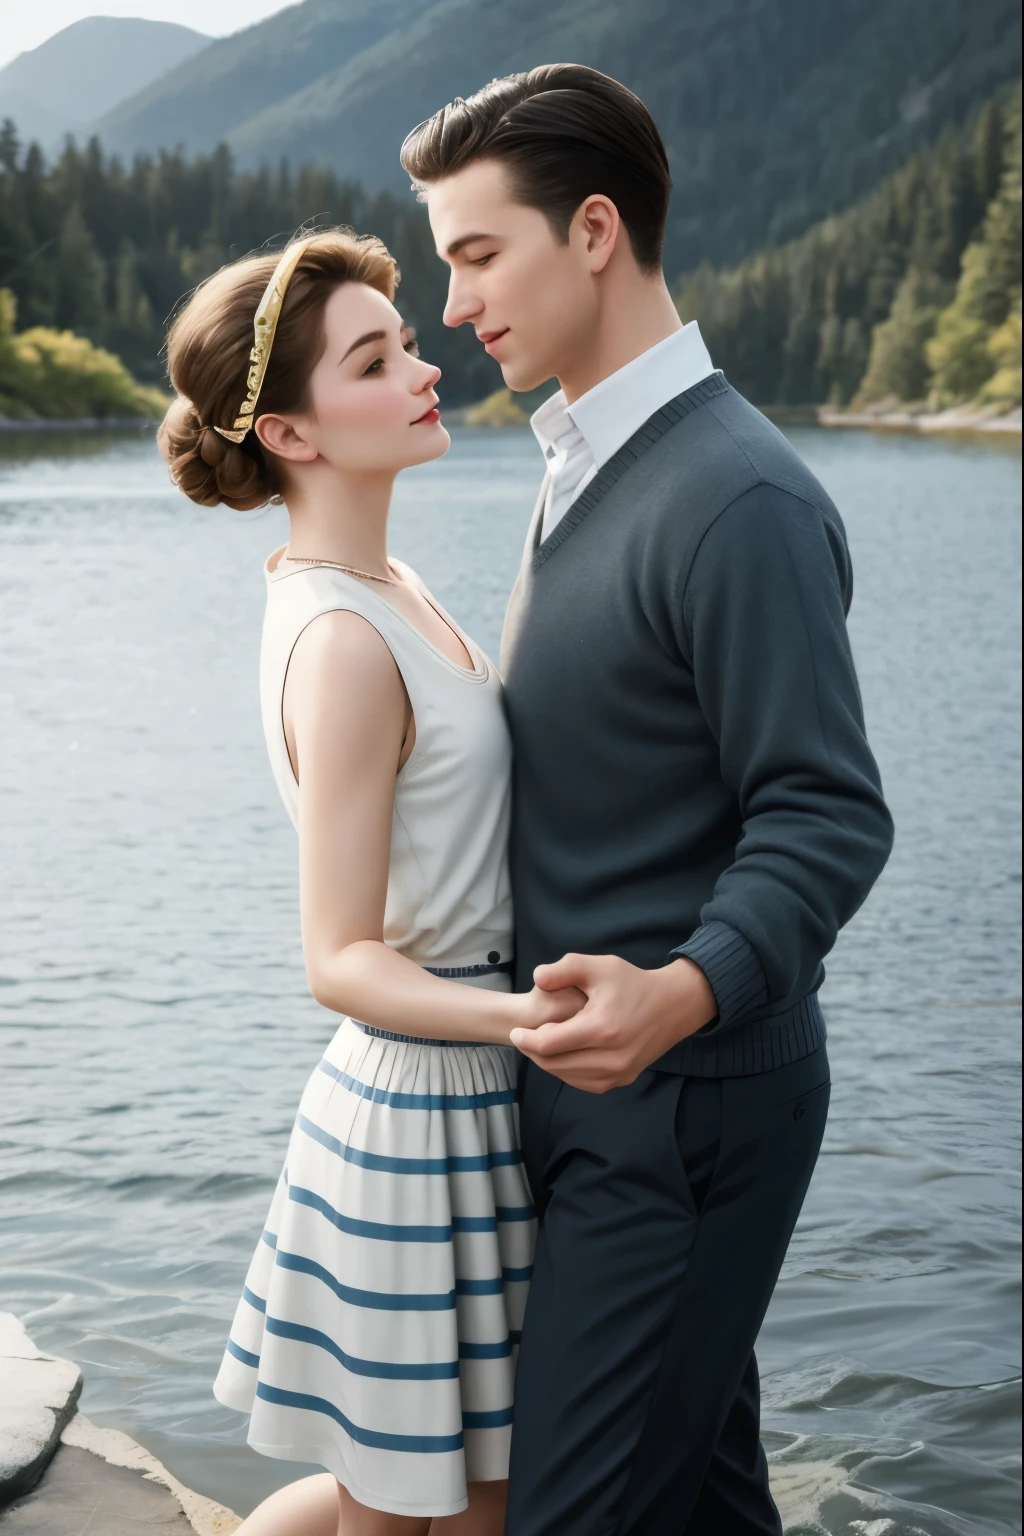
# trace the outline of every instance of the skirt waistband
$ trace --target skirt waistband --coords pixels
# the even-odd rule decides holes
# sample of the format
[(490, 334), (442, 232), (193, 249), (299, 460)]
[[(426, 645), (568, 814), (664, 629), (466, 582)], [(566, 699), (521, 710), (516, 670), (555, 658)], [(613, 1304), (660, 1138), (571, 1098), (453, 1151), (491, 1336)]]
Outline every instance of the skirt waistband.
[[(363, 1023), (357, 1020), (350, 1021), (365, 1034), (394, 1042), (433, 1046), (486, 1046), (492, 1043), (468, 1040), (436, 1039), (402, 1034), (384, 1030)], [(454, 967), (437, 967), (425, 966), (421, 968), (432, 974), (445, 979), (464, 979), (500, 973), (509, 974), (514, 970), (514, 961), (479, 964)]]
[(479, 964), (451, 967), (442, 967), (422, 966), (423, 969), (439, 977), (447, 979), (462, 979), (494, 974), (511, 974), (514, 969), (514, 961), (510, 960), (506, 962)]
[(436, 1047), (486, 1047), (497, 1043), (458, 1039), (438, 1039), (400, 1034), (373, 1027), (353, 1019), (348, 1020), (365, 1034), (389, 1041)]

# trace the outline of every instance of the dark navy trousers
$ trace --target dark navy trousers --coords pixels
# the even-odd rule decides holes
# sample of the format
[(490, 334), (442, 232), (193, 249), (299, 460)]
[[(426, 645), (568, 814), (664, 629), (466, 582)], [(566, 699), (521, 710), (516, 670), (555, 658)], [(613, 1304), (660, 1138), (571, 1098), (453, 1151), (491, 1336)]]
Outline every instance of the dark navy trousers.
[(812, 1174), (824, 1132), (830, 1088), (825, 1046), (798, 1062), (755, 1076), (707, 1080), (648, 1070), (633, 1085), (601, 1095), (581, 1093), (527, 1062), (521, 1074), (521, 1131), (526, 1166), (540, 1218), (538, 1247), (518, 1366), (506, 1536), (782, 1536), (759, 1436), (759, 1388), (754, 1346)]

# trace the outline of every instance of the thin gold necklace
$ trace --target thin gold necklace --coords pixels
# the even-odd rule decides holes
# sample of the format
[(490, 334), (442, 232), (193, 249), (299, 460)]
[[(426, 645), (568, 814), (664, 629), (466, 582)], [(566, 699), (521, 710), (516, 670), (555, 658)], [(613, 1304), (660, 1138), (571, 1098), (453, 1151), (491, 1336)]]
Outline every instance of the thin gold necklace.
[(335, 568), (355, 577), (366, 579), (384, 584), (401, 584), (398, 579), (391, 576), (383, 576), (365, 571), (343, 563), (327, 559), (311, 557), (297, 557), (287, 554), (286, 559), (294, 563)]

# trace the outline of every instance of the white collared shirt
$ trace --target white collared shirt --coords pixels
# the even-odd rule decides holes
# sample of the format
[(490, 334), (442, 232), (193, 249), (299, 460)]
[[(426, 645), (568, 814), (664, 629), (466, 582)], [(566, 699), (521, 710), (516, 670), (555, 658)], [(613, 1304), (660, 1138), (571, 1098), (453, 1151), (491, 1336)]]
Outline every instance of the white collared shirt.
[(692, 321), (612, 374), (570, 405), (560, 389), (535, 412), (530, 422), (544, 456), (549, 477), (539, 538), (546, 539), (588, 483), (628, 439), (663, 405), (710, 375), (714, 369), (696, 321)]

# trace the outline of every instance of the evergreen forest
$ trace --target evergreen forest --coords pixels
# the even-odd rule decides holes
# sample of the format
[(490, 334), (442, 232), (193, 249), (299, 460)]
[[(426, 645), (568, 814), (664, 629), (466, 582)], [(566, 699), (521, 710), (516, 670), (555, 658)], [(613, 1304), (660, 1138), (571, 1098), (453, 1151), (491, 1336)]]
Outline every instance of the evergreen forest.
[(403, 275), (398, 302), (407, 321), (418, 328), (422, 352), (445, 371), (447, 402), (453, 405), (485, 396), (501, 382), (499, 371), (467, 331), (447, 330), (440, 321), (446, 294), (446, 270), (436, 257), (425, 212), (410, 195), (368, 194), (311, 165), (293, 172), (286, 163), (256, 172), (235, 170), (227, 147), (193, 157), (175, 151), (136, 157), (130, 167), (104, 154), (97, 139), (80, 149), (71, 140), (51, 166), (35, 143), (23, 149), (13, 123), (0, 127), (0, 288), (14, 296), (18, 330), (41, 327), (72, 331), (120, 357), (135, 377), (148, 384), (166, 380), (162, 351), (167, 324), (183, 297), (223, 263), (264, 247), (278, 248), (300, 228), (341, 224), (378, 234), (397, 258)]
[[(849, 209), (732, 267), (700, 266), (677, 282), (677, 299), (683, 318), (698, 317), (713, 358), (735, 385), (758, 404), (976, 401), (1005, 409), (1021, 402), (1021, 100), (1020, 85), (991, 99), (965, 126), (946, 132)], [(183, 296), (224, 262), (266, 245), (276, 247), (299, 228), (340, 223), (379, 234), (397, 256), (404, 275), (398, 299), (406, 319), (418, 328), (423, 353), (445, 371), (444, 398), (450, 406), (481, 400), (501, 385), (500, 373), (466, 328), (454, 333), (441, 324), (447, 273), (435, 255), (424, 211), (408, 194), (369, 193), (317, 166), (238, 170), (224, 145), (208, 155), (171, 152), (137, 156), (129, 167), (93, 140), (82, 149), (70, 141), (52, 165), (34, 144), (23, 148), (10, 121), (0, 129), (0, 292), (4, 292), (0, 338), (0, 415), (20, 396), (27, 410), (53, 416), (59, 357), (73, 357), (52, 338), (69, 331), (92, 347), (75, 365), (107, 381), (88, 410), (83, 401), (70, 415), (129, 413), (130, 378), (112, 382), (118, 359), (143, 386), (164, 383), (162, 349), (167, 323)], [(135, 394), (135, 410), (152, 409), (154, 395)]]
[(1021, 402), (1021, 93), (1019, 83), (1013, 93), (995, 98), (960, 131), (947, 130), (935, 146), (915, 153), (905, 166), (845, 213), (817, 224), (800, 237), (722, 271), (703, 265), (680, 283), (676, 299), (684, 319), (698, 318), (712, 357), (738, 389), (760, 404), (929, 402), (940, 407), (964, 400), (1008, 408)]

